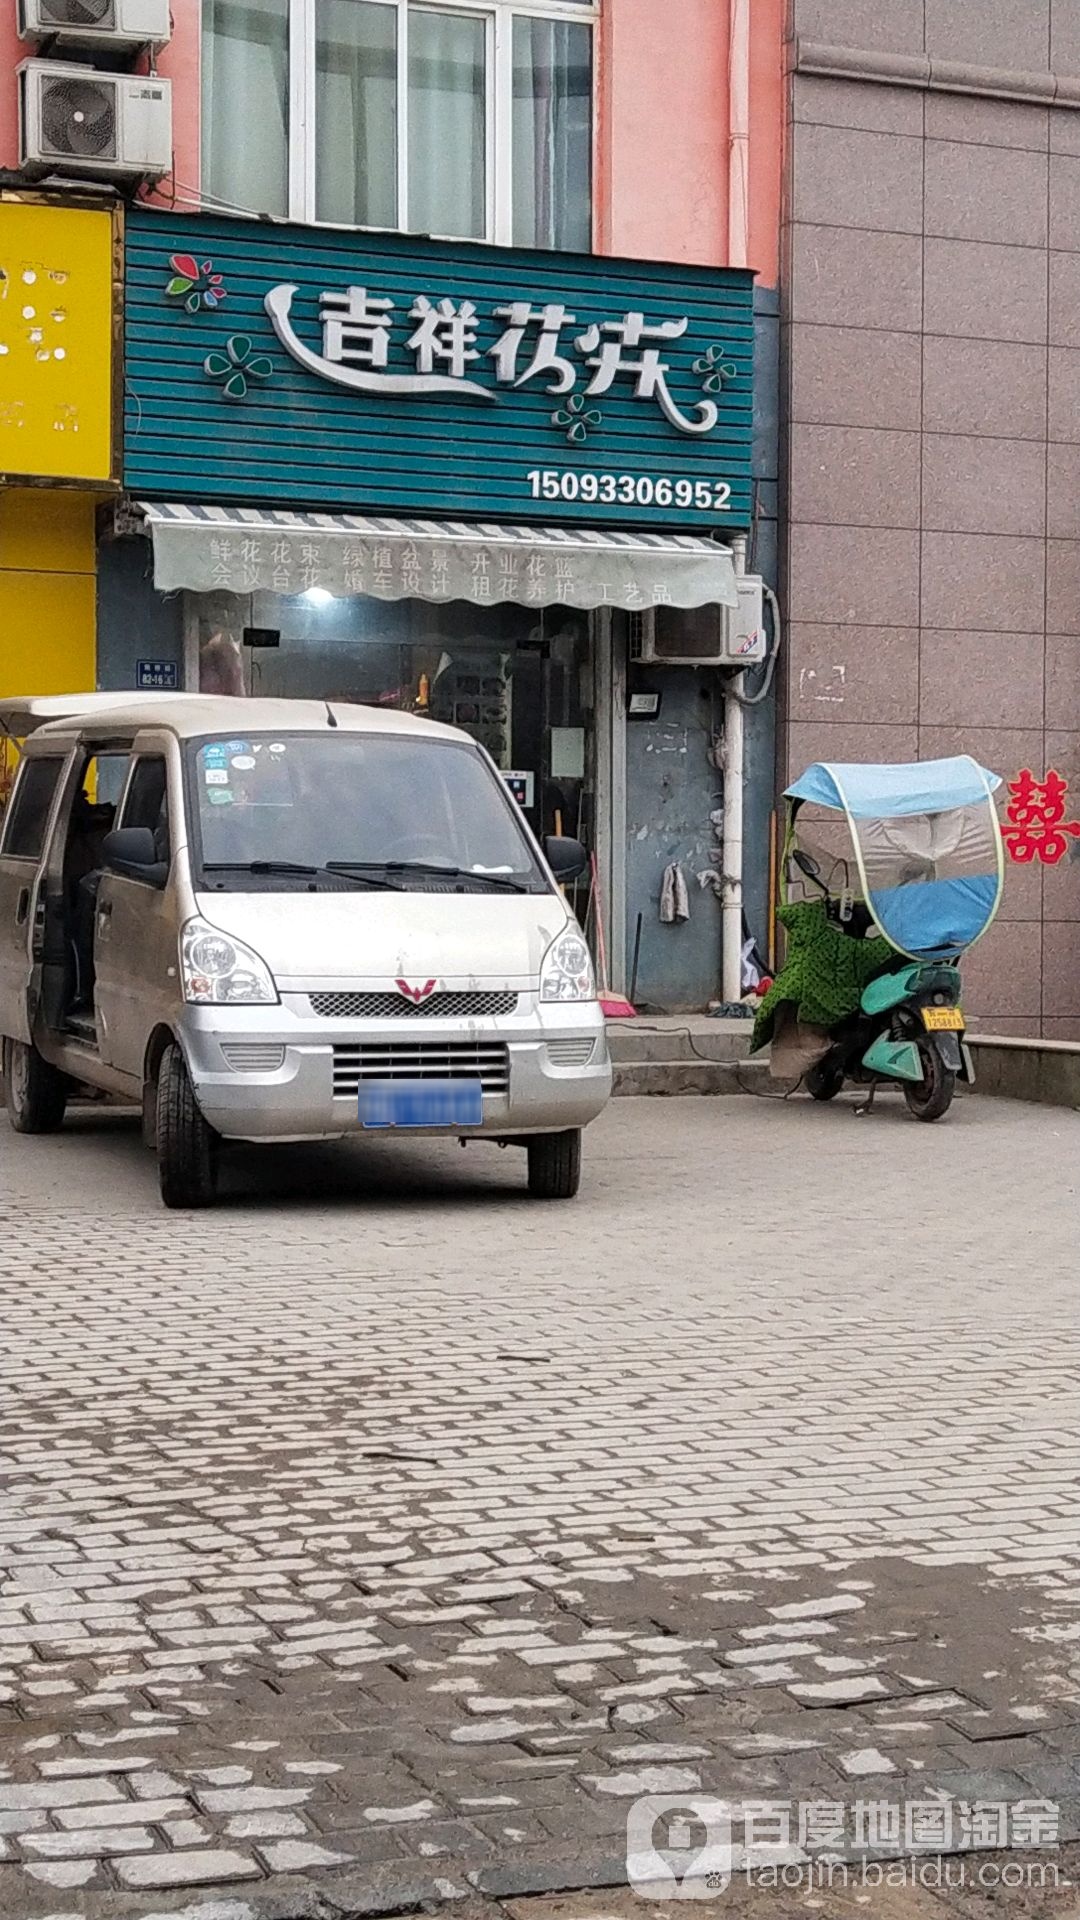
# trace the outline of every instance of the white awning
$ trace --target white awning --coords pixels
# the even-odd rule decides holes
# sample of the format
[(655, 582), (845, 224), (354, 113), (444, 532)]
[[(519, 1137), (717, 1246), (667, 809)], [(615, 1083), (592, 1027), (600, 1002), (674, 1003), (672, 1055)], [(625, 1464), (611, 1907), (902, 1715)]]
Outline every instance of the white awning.
[(682, 608), (738, 604), (731, 549), (698, 535), (383, 518), (183, 504), (141, 503), (153, 535), (155, 583), (163, 590), (299, 593), (319, 588), (338, 596), (361, 594), (388, 601), (412, 598), (435, 602), (560, 604), (587, 609), (609, 606), (637, 612), (664, 604)]

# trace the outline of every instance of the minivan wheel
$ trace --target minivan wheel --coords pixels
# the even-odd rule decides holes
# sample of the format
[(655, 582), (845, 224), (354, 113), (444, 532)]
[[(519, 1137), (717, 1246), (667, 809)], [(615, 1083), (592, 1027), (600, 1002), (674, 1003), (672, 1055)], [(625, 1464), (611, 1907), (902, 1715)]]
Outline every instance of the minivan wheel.
[(45, 1060), (33, 1044), (5, 1037), (2, 1057), (6, 1107), (13, 1130), (23, 1134), (41, 1134), (57, 1131), (62, 1124), (71, 1087), (68, 1077)]
[(166, 1207), (187, 1209), (210, 1206), (216, 1197), (218, 1136), (199, 1110), (181, 1048), (174, 1042), (167, 1047), (161, 1061), (157, 1087), (156, 1140), (161, 1196)]
[(527, 1143), (529, 1193), (534, 1197), (546, 1199), (568, 1199), (576, 1196), (580, 1184), (581, 1162), (581, 1129), (575, 1129), (558, 1133), (534, 1136)]

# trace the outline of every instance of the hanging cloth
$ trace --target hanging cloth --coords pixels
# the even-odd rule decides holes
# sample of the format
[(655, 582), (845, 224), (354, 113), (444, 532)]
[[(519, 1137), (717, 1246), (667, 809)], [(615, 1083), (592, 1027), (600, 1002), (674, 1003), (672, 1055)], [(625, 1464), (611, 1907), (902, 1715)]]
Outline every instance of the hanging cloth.
[(672, 862), (665, 870), (662, 880), (660, 896), (660, 919), (665, 925), (688, 921), (690, 914), (688, 890), (682, 868), (677, 862)]

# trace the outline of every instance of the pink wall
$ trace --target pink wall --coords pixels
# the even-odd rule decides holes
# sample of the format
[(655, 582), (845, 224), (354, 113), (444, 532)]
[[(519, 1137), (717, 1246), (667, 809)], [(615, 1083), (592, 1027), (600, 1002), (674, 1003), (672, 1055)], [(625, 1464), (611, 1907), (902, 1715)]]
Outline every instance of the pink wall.
[(751, 0), (749, 216), (749, 259), (762, 286), (776, 287), (779, 277), (779, 243), (786, 109), (784, 67), (785, 0)]
[[(706, 265), (725, 264), (728, 256), (729, 0), (607, 0), (600, 27), (597, 146), (597, 246), (601, 252)], [(779, 234), (783, 0), (751, 0), (750, 262), (765, 285), (776, 284)]]
[(174, 178), (164, 180), (152, 198), (158, 202), (197, 203), (201, 172), (200, 135), (200, 53), (201, 7), (196, 0), (184, 0), (179, 6), (173, 0), (173, 38), (159, 61), (160, 72), (171, 79), (173, 91), (173, 130)]
[(0, 166), (15, 168), (18, 163), (18, 98), (16, 68), (19, 62), (33, 51), (32, 43), (24, 43), (19, 40), (15, 26), (15, 7), (4, 8), (0, 21)]
[(725, 257), (727, 228), (726, 179), (727, 165), (728, 95), (726, 0), (609, 0), (601, 15), (598, 84), (597, 244), (601, 252), (714, 265)]

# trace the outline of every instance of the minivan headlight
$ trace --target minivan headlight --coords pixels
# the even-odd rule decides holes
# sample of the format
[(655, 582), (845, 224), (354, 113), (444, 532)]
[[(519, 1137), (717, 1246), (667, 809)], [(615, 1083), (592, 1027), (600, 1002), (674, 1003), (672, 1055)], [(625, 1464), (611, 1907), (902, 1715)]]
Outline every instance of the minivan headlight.
[(596, 986), (592, 963), (588, 948), (580, 933), (568, 927), (551, 943), (543, 959), (540, 975), (540, 998), (542, 1002), (576, 1002), (595, 1000)]
[(181, 969), (185, 1001), (198, 1004), (276, 1004), (280, 998), (272, 975), (263, 959), (247, 946), (199, 918), (193, 918), (183, 926), (180, 944)]

